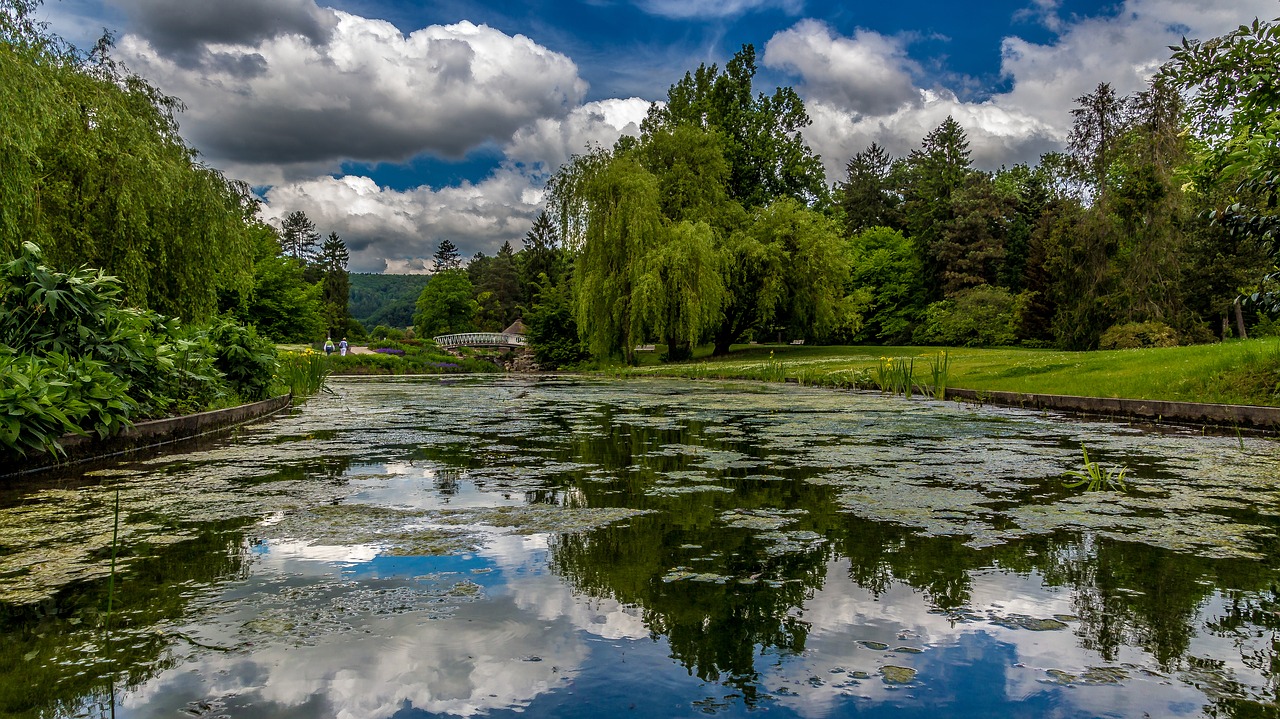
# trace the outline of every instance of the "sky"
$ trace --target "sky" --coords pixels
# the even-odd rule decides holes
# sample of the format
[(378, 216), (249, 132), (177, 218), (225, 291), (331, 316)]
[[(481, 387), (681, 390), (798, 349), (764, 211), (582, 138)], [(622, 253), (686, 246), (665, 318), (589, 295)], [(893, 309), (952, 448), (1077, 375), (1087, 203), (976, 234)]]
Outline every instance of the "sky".
[(622, 134), (635, 134), (650, 104), (663, 100), (670, 85), (701, 63), (723, 65), (746, 43), (756, 47), (759, 92), (788, 84), (800, 92), (812, 121), (803, 134), (826, 168), (828, 184), (841, 180), (848, 159), (874, 142), (903, 157), (950, 114), (967, 130), (974, 164), (987, 170), (1028, 161), (1064, 147), (1075, 99), (1108, 81), (1122, 95), (1141, 89), (1183, 37), (1208, 40), (1253, 19), (1280, 16), (1278, 0), (530, 0), (505, 2), (464, 0), (49, 0), (37, 11), (54, 32), (84, 48), (106, 30), (114, 34), (116, 59), (186, 105), (179, 119), (183, 136), (208, 164), (255, 187), (263, 199), (263, 219), (275, 223), (293, 210), (305, 211), (323, 235), (336, 231), (350, 248), (352, 272), (424, 272), (441, 239), (449, 239), (466, 255), (495, 253), (507, 240), (517, 249), (542, 205), (545, 181), (566, 159), (592, 145), (611, 146)]

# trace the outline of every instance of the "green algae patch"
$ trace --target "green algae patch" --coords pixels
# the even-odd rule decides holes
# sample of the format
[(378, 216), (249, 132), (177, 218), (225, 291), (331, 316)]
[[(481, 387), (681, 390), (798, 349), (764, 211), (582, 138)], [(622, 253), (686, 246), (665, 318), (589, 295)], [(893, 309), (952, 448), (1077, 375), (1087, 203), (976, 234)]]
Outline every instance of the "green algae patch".
[(1036, 618), (1024, 615), (1016, 614), (1005, 616), (992, 616), (990, 620), (992, 624), (1011, 629), (1018, 629), (1032, 631), (1055, 631), (1065, 629), (1069, 626), (1061, 621), (1051, 618)]
[(893, 665), (887, 665), (880, 667), (880, 673), (885, 684), (895, 685), (900, 684), (908, 684), (915, 680), (917, 673), (915, 669)]
[(861, 640), (857, 643), (867, 648), (877, 651), (883, 651), (888, 649), (889, 645), (881, 642), (869, 640)]
[(797, 521), (808, 512), (804, 509), (742, 509), (723, 512), (720, 516), (721, 521), (728, 527), (766, 532), (778, 530)]
[(483, 545), (483, 536), (463, 530), (422, 524), (429, 514), (425, 511), (406, 510), (361, 504), (338, 504), (320, 506), (289, 513), (281, 520), (268, 526), (268, 534), (281, 538), (300, 539), (311, 544), (344, 546), (370, 544), (379, 545), (385, 554), (396, 556), (436, 556), (475, 551)]
[(436, 522), (447, 525), (472, 527), (481, 526), (509, 528), (518, 534), (565, 533), (585, 531), (598, 528), (646, 514), (654, 511), (616, 507), (586, 508), (568, 508), (557, 505), (531, 504), (532, 505), (452, 510), (437, 510), (431, 514)]

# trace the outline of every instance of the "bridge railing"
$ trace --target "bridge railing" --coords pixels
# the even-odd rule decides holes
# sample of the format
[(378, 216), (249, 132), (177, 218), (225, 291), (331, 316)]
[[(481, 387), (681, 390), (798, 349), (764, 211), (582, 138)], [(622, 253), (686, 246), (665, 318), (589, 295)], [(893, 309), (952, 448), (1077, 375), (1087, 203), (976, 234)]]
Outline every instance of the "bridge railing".
[(437, 336), (432, 339), (442, 347), (479, 346), (504, 346), (521, 347), (526, 345), (525, 335), (519, 334), (495, 333), (482, 333), (461, 333)]

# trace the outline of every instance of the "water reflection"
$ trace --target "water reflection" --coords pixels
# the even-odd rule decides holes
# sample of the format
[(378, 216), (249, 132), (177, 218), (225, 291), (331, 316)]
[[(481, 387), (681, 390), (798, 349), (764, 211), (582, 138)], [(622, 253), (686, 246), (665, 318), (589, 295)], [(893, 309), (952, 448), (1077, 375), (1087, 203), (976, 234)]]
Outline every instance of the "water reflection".
[[(18, 491), (0, 511), (0, 714), (31, 717), (109, 714), (128, 716), (473, 716), (592, 716), (616, 710), (656, 717), (765, 709), (787, 716), (1260, 716), (1275, 712), (1278, 622), (1274, 557), (1280, 458), (1274, 444), (1179, 435), (1151, 436), (1116, 425), (1070, 423), (1032, 414), (800, 389), (700, 383), (484, 380), (447, 385), (401, 380), (345, 383), (295, 416), (253, 429), (230, 444), (112, 468), (97, 485)], [(1083, 497), (1064, 490), (1056, 478), (1073, 463), (1079, 443), (1134, 468), (1132, 495)], [(105, 632), (104, 501), (116, 485), (123, 489), (125, 561), (111, 637)]]

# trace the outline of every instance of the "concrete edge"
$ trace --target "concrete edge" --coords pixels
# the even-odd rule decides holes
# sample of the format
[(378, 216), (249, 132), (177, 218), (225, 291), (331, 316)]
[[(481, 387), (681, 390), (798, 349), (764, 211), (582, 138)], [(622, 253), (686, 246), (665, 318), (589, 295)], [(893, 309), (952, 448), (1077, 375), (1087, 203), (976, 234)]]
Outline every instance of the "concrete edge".
[(1035, 409), (1061, 411), (1108, 418), (1123, 417), (1158, 423), (1258, 430), (1270, 432), (1280, 431), (1280, 407), (1245, 405), (1231, 405), (1139, 399), (1108, 398), (947, 388), (944, 394), (947, 400)]
[(56, 460), (51, 455), (42, 455), (20, 461), (14, 470), (0, 472), (0, 476), (12, 476), (68, 466), (79, 463), (121, 455), (213, 434), (266, 418), (290, 406), (292, 401), (292, 394), (286, 394), (257, 402), (221, 409), (170, 418), (140, 422), (107, 439), (100, 439), (95, 436), (65, 435), (59, 440), (66, 453), (66, 457)]

